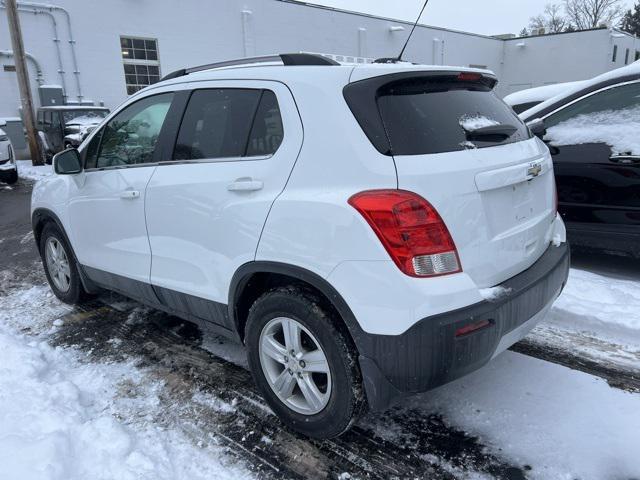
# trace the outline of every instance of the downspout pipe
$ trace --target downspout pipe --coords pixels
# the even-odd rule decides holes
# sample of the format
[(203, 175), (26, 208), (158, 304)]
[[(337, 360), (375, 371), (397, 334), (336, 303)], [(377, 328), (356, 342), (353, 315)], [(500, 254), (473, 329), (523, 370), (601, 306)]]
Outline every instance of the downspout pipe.
[(50, 12), (55, 11), (59, 11), (65, 16), (68, 30), (69, 38), (68, 42), (70, 45), (71, 54), (73, 63), (73, 72), (74, 74), (77, 92), (77, 98), (80, 103), (84, 97), (82, 93), (80, 78), (80, 72), (78, 66), (76, 51), (76, 40), (74, 39), (70, 13), (63, 7), (51, 4), (42, 4), (30, 2), (17, 2), (19, 6), (21, 5), (36, 8), (43, 9)]
[[(36, 71), (36, 80), (39, 85), (43, 85), (45, 82), (43, 71), (40, 64), (34, 56), (27, 52), (25, 52), (26, 58), (32, 62), (35, 67)], [(13, 51), (9, 50), (0, 50), (0, 57), (13, 57), (14, 55)]]
[[(76, 40), (74, 39), (70, 13), (65, 8), (57, 5), (31, 2), (25, 1), (27, 2), (18, 1), (17, 6), (28, 7), (44, 12), (48, 12), (59, 11), (65, 16), (68, 30), (70, 48), (73, 64), (73, 71), (75, 79), (77, 94), (77, 100), (82, 103), (83, 97), (80, 79), (80, 69), (79, 71), (75, 45), (76, 47)], [(3, 5), (5, 0), (0, 0)]]
[[(61, 86), (63, 87), (63, 93), (65, 100), (68, 96), (67, 93), (65, 73), (62, 58), (56, 18), (51, 12), (45, 11), (40, 11), (34, 8), (25, 8), (20, 6), (17, 11), (39, 15), (45, 14), (52, 21), (53, 39), (56, 51), (58, 63), (58, 72), (60, 79)], [(4, 0), (0, 0), (0, 8), (6, 8)]]

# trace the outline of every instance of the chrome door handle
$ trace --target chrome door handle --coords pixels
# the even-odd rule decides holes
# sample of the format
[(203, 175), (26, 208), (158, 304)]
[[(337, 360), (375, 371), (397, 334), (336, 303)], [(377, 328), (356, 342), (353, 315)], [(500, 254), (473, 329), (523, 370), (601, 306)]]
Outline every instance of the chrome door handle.
[(629, 164), (633, 164), (640, 163), (640, 156), (636, 155), (615, 155), (610, 157), (610, 161), (617, 163), (629, 165)]
[(230, 191), (257, 191), (262, 189), (264, 185), (262, 181), (254, 180), (248, 177), (246, 178), (240, 178), (233, 182), (228, 185), (227, 189)]
[(120, 198), (123, 199), (136, 199), (140, 197), (140, 192), (136, 190), (126, 190), (120, 193)]

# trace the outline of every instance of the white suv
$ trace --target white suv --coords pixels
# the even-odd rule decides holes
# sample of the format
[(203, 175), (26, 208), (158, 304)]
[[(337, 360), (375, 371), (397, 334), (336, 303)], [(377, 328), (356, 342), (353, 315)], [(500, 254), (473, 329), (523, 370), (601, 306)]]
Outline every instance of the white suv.
[(497, 79), (488, 71), (402, 64), (340, 65), (319, 55), (291, 54), (204, 66), (177, 72), (131, 97), (82, 143), (79, 151), (68, 150), (54, 157), (55, 176), (37, 183), (32, 198), (33, 228), (52, 290), (63, 301), (74, 303), (101, 288), (116, 291), (146, 304), (200, 324), (205, 329), (245, 343), (253, 376), (271, 408), (292, 428), (312, 437), (325, 438), (345, 433), (365, 406), (379, 412), (404, 395), (426, 391), (475, 370), (525, 335), (544, 316), (566, 282), (570, 258), (563, 225), (556, 212), (553, 168), (547, 148), (492, 91)]

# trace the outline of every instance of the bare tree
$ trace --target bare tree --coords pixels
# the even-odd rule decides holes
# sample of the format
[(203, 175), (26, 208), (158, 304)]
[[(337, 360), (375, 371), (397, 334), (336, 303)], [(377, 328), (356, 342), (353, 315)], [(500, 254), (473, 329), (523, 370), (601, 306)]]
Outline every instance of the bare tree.
[(563, 32), (568, 25), (568, 23), (562, 12), (562, 6), (559, 4), (547, 4), (545, 7), (544, 13), (530, 18), (529, 29), (538, 31), (542, 30), (546, 33), (556, 33)]
[(624, 13), (621, 0), (564, 0), (566, 17), (568, 21), (579, 30), (595, 28), (616, 23), (621, 18)]
[(564, 31), (568, 25), (568, 22), (562, 12), (562, 6), (558, 4), (548, 4), (545, 8), (545, 13), (547, 21), (547, 29), (552, 33), (558, 33)]

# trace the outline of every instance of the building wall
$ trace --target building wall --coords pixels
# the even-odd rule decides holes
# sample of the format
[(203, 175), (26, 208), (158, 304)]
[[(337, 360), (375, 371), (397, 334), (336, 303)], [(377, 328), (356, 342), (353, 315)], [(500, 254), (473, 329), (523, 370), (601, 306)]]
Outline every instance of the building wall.
[[(179, 2), (158, 2), (151, 0), (110, 0), (106, 2), (88, 2), (84, 0), (55, 0), (55, 4), (66, 8), (70, 13), (76, 46), (83, 100), (92, 100), (113, 108), (127, 98), (120, 46), (120, 35), (157, 38), (162, 75), (189, 66), (246, 56), (285, 52), (308, 51), (370, 57), (397, 56), (410, 29), (408, 23), (276, 0), (184, 0)], [(501, 69), (500, 41), (492, 38), (434, 28), (419, 27), (404, 57), (417, 62), (460, 65), (485, 65), (498, 73)], [(58, 67), (51, 15), (21, 11), (20, 15), (26, 51), (34, 55), (42, 65), (48, 84), (63, 84), (63, 78), (57, 73)], [(62, 12), (54, 11), (65, 74), (64, 81), (69, 101), (78, 100), (66, 23)], [(18, 94), (14, 73), (0, 71), (0, 116), (15, 116), (18, 108)], [(0, 16), (0, 50), (11, 50), (5, 14)], [(2, 64), (13, 63), (5, 58), (0, 58)], [(390, 31), (394, 27), (403, 27), (404, 31)], [(35, 72), (30, 65), (31, 77), (35, 79)], [(37, 86), (35, 80), (31, 83), (34, 93)]]
[[(240, 57), (274, 53), (307, 51), (378, 58), (397, 55), (412, 26), (408, 23), (283, 0), (182, 0), (178, 2), (147, 0), (111, 0), (107, 1), (51, 0), (55, 4), (69, 11), (76, 49), (79, 75), (74, 74), (69, 32), (64, 14), (59, 9), (46, 12), (25, 5), (27, 0), (23, 0), (20, 15), (26, 51), (32, 54), (42, 66), (47, 84), (65, 84), (68, 101), (91, 100), (113, 108), (127, 98), (119, 36), (145, 37), (158, 39), (161, 75), (183, 67)], [(619, 64), (613, 64), (608, 57), (613, 42), (608, 31), (503, 41), (495, 38), (424, 26), (419, 26), (404, 58), (416, 62), (468, 66), (486, 66), (500, 77), (499, 93), (506, 94), (517, 89), (561, 81), (582, 79), (622, 65), (624, 49), (619, 53)], [(17, 116), (19, 101), (15, 73), (0, 70), (0, 117)], [(0, 7), (0, 51), (12, 49), (4, 11)], [(37, 88), (35, 68), (30, 64), (33, 92)], [(0, 65), (13, 64), (13, 60), (0, 56)], [(59, 46), (63, 68), (59, 68), (56, 42)], [(77, 89), (76, 76), (80, 79), (81, 92)], [(627, 36), (615, 42), (634, 40)], [(523, 40), (525, 47), (517, 47)], [(404, 30), (391, 31), (401, 26)]]
[[(634, 61), (636, 51), (640, 50), (640, 40), (630, 35), (605, 29), (565, 34), (512, 39), (504, 42), (505, 64), (501, 80), (503, 89), (507, 93), (512, 93), (523, 89), (551, 84), (592, 78), (597, 75), (625, 65), (625, 52), (629, 48), (629, 63)], [(614, 45), (618, 46), (616, 62), (612, 62)]]

